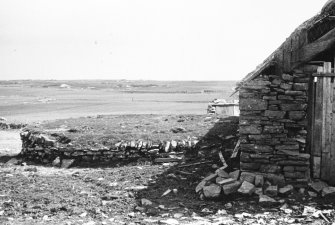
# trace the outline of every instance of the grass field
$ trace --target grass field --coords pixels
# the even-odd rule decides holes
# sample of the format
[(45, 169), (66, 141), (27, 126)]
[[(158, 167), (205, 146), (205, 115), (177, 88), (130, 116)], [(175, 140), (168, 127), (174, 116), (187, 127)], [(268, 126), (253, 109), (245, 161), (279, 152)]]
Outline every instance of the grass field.
[[(232, 81), (206, 81), (202, 82), (194, 81), (138, 81), (116, 80), (70, 81), (40, 81), (23, 80), (25, 81), (0, 81), (0, 116), (4, 117), (11, 121), (22, 122), (29, 122), (67, 118), (103, 114), (205, 114), (208, 102), (216, 98), (221, 98), (229, 100), (236, 99), (236, 96), (230, 97), (236, 82)], [(62, 88), (62, 83), (65, 88)]]

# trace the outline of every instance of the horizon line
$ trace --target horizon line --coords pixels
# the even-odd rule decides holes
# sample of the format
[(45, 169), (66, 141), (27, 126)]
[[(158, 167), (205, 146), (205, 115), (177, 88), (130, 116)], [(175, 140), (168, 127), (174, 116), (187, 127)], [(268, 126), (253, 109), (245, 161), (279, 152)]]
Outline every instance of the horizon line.
[(187, 81), (192, 82), (214, 82), (231, 81), (240, 81), (238, 80), (163, 80), (145, 79), (88, 79), (90, 78), (86, 79), (1, 79), (0, 77), (0, 81), (95, 81), (123, 81), (121, 80), (128, 81), (178, 81), (183, 82)]

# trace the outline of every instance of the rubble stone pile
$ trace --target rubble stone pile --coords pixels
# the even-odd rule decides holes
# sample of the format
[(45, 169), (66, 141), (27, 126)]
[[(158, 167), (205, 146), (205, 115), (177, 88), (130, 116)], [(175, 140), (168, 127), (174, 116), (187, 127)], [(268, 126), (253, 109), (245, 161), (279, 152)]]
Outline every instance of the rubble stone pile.
[(238, 170), (228, 173), (220, 167), (213, 173), (204, 178), (196, 187), (195, 190), (199, 195), (201, 199), (218, 199), (226, 197), (230, 195), (238, 194), (244, 196), (259, 195), (259, 203), (264, 204), (273, 204), (280, 203), (281, 198), (285, 198), (297, 192), (301, 194), (306, 194), (312, 197), (322, 196), (323, 197), (328, 197), (335, 196), (335, 188), (329, 186), (324, 182), (320, 181), (310, 182), (308, 186), (300, 187), (295, 187), (290, 184), (286, 184), (284, 175), (279, 175), (267, 173), (262, 173), (242, 172)]
[(284, 177), (286, 183), (297, 184), (307, 184), (310, 177), (310, 154), (306, 152), (307, 124), (307, 117), (308, 88), (309, 77), (300, 71), (296, 71), (293, 75), (285, 74), (281, 76), (273, 75), (262, 75), (247, 83), (239, 90), (240, 100), (240, 123), (239, 127), (241, 155), (240, 156), (240, 167), (241, 171), (247, 171), (278, 175)]
[(73, 144), (69, 138), (61, 134), (44, 134), (36, 131), (26, 130), (21, 132), (22, 148), (21, 154), (23, 157), (34, 161), (46, 163), (54, 162), (55, 165), (67, 159), (73, 159), (78, 164), (88, 162), (108, 162), (114, 160), (128, 159), (147, 158), (154, 160), (155, 163), (174, 162), (182, 161), (184, 158), (184, 154), (195, 149), (198, 142), (197, 139), (180, 140), (180, 141), (175, 140), (159, 142), (154, 142), (147, 140), (143, 140), (121, 141), (110, 146), (109, 147), (101, 145), (100, 147), (94, 146), (83, 146), (79, 147)]

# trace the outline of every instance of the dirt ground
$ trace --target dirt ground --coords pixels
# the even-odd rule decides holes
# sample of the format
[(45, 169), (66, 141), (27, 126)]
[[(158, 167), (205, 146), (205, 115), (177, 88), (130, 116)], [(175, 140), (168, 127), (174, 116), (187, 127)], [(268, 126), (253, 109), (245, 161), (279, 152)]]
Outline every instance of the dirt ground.
[[(189, 156), (183, 164), (170, 163), (166, 164), (155, 164), (147, 160), (140, 160), (132, 162), (119, 163), (103, 167), (96, 166), (87, 168), (81, 167), (66, 169), (57, 168), (46, 165), (37, 165), (30, 162), (19, 162), (9, 161), (20, 149), (20, 142), (18, 136), (18, 131), (3, 132), (1, 133), (0, 180), (0, 224), (60, 224), (64, 225), (77, 224), (93, 225), (110, 224), (221, 224), (329, 224), (335, 223), (334, 199), (329, 198), (313, 197), (308, 194), (308, 189), (297, 189), (290, 196), (283, 198), (277, 197), (278, 202), (274, 204), (259, 204), (257, 195), (247, 196), (235, 195), (216, 200), (201, 200), (194, 190), (196, 186), (205, 176), (215, 171), (214, 164), (220, 166), (219, 158), (211, 160)], [(219, 134), (231, 135), (232, 131), (232, 127), (225, 123), (212, 123), (204, 134), (210, 134), (207, 140), (220, 140), (220, 137), (213, 137)], [(155, 122), (148, 117), (148, 125)], [(199, 126), (199, 130), (205, 128)]]
[[(334, 200), (317, 198), (312, 198), (297, 191), (287, 198), (278, 199), (280, 203), (273, 205), (259, 205), (257, 196), (244, 197), (237, 195), (214, 201), (208, 200), (200, 200), (194, 189), (198, 182), (210, 172), (214, 171), (210, 162), (199, 166), (181, 167), (177, 165), (153, 165), (149, 163), (138, 162), (121, 166), (108, 168), (80, 168), (62, 169), (33, 165), (2, 165), (0, 175), (1, 190), (0, 195), (0, 224), (86, 224), (165, 224), (169, 221), (173, 224), (328, 224), (323, 217), (306, 212), (306, 207), (321, 210), (329, 222), (334, 222)], [(172, 190), (169, 194), (163, 195), (168, 190)]]

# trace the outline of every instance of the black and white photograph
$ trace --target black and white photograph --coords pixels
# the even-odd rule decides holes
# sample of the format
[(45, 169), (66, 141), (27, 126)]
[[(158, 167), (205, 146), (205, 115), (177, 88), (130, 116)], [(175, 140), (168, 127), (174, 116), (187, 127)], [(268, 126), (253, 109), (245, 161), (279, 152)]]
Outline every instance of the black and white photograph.
[(234, 0), (0, 0), (0, 225), (283, 225), (335, 225), (335, 0)]

